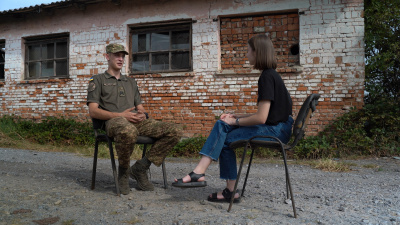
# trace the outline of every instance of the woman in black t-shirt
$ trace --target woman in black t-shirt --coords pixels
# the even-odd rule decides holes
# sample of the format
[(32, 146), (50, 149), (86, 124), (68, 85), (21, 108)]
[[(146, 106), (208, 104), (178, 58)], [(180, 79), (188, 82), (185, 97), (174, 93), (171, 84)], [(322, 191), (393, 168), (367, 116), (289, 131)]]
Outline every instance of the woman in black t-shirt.
[[(236, 156), (234, 151), (229, 148), (229, 144), (238, 140), (248, 139), (257, 135), (264, 135), (273, 136), (279, 138), (283, 143), (287, 143), (290, 139), (293, 121), (291, 116), (292, 112), (292, 103), (290, 95), (281, 77), (275, 70), (277, 66), (273, 45), (271, 40), (265, 35), (258, 35), (251, 38), (248, 42), (248, 48), (247, 57), (250, 63), (254, 68), (262, 71), (258, 81), (258, 95), (257, 102), (258, 108), (255, 114), (240, 115), (230, 114), (222, 114), (214, 126), (209, 136), (200, 153), (202, 157), (199, 163), (191, 173), (181, 179), (175, 179), (172, 185), (176, 187), (206, 187), (205, 172), (211, 162), (219, 159), (220, 167), (220, 178), (226, 180), (226, 188), (221, 192), (211, 194), (208, 198), (209, 201), (229, 201), (233, 193), (232, 193), (237, 176)], [(240, 202), (239, 195), (236, 192), (234, 202)]]

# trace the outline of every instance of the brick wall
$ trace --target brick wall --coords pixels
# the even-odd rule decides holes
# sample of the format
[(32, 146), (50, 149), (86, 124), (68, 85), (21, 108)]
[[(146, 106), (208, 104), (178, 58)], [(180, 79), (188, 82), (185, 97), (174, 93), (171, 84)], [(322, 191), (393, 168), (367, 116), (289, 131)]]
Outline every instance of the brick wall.
[[(278, 70), (283, 78), (293, 98), (295, 114), (308, 94), (320, 93), (321, 97), (317, 112), (309, 127), (310, 134), (315, 134), (336, 117), (346, 111), (342, 108), (353, 107), (361, 108), (363, 104), (364, 60), (363, 38), (364, 32), (363, 1), (330, 0), (318, 1), (274, 1), (268, 0), (246, 1), (190, 1), (178, 0), (163, 2), (163, 10), (148, 4), (122, 0), (121, 6), (116, 6), (109, 2), (90, 5), (83, 12), (76, 8), (57, 9), (54, 15), (43, 14), (35, 15), (28, 15), (24, 18), (0, 19), (0, 40), (5, 40), (6, 50), (5, 81), (0, 82), (0, 115), (14, 114), (29, 119), (39, 119), (49, 116), (62, 116), (85, 120), (89, 120), (86, 102), (86, 88), (90, 77), (107, 69), (104, 53), (105, 46), (109, 43), (119, 43), (129, 46), (129, 25), (147, 22), (156, 22), (189, 18), (194, 20), (192, 27), (192, 42), (193, 72), (183, 73), (134, 75), (139, 84), (145, 107), (153, 118), (179, 123), (184, 127), (186, 136), (207, 135), (221, 112), (254, 113), (256, 109), (257, 83), (259, 72), (252, 70), (245, 58), (248, 37), (259, 32), (264, 32), (271, 36), (275, 45), (279, 62)], [(70, 56), (69, 67), (70, 75), (69, 79), (35, 80), (28, 81), (24, 79), (24, 37), (41, 35), (66, 32), (70, 34)], [(299, 43), (299, 55), (289, 53), (291, 47)], [(129, 74), (129, 66), (125, 65), (123, 72)], [(141, 12), (147, 12), (145, 18)]]
[(319, 93), (323, 96), (318, 107), (317, 119), (313, 120), (310, 129), (314, 130), (318, 130), (328, 124), (335, 118), (343, 113), (350, 107), (362, 108), (363, 104), (365, 72), (364, 55), (364, 35), (363, 0), (322, 1), (316, 0), (311, 2), (311, 7), (303, 12), (305, 13), (300, 17), (300, 35), (301, 39), (300, 44), (301, 53), (300, 62), (303, 68), (303, 72), (296, 77), (297, 81), (292, 90), (297, 98), (303, 98), (311, 92)]

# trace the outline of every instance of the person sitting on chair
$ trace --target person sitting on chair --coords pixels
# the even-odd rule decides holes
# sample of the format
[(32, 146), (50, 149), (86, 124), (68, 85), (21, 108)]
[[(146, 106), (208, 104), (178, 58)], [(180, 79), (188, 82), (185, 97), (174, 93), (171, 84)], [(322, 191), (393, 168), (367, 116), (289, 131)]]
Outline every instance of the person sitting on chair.
[[(105, 121), (105, 130), (107, 135), (114, 138), (119, 165), (118, 170), (118, 180), (121, 193), (125, 195), (130, 193), (129, 180), (129, 176), (137, 180), (138, 188), (144, 191), (149, 191), (154, 190), (153, 184), (148, 179), (146, 170), (150, 167), (151, 163), (160, 166), (169, 152), (180, 140), (182, 133), (181, 128), (174, 124), (146, 118), (144, 106), (142, 105), (140, 93), (135, 79), (121, 74), (121, 70), (125, 61), (125, 57), (128, 53), (123, 45), (117, 44), (110, 44), (106, 46), (106, 58), (108, 62), (108, 69), (103, 73), (94, 76), (90, 79), (88, 87), (87, 102), (89, 109), (89, 114), (93, 118)], [(130, 168), (130, 159), (136, 139), (138, 135), (146, 136), (157, 139), (147, 154)]]
[[(171, 185), (182, 188), (193, 187), (206, 187), (205, 172), (211, 162), (219, 159), (220, 171), (220, 178), (226, 181), (226, 188), (221, 192), (211, 194), (208, 198), (209, 201), (230, 201), (236, 180), (237, 174), (236, 156), (234, 151), (229, 146), (229, 144), (238, 140), (248, 139), (257, 135), (265, 135), (277, 137), (284, 143), (288, 142), (291, 136), (293, 122), (292, 113), (292, 101), (289, 93), (281, 77), (276, 71), (277, 64), (272, 41), (265, 35), (258, 35), (249, 39), (247, 57), (250, 63), (254, 68), (262, 71), (258, 81), (258, 97), (257, 102), (258, 108), (255, 114), (242, 115), (226, 114), (221, 114), (220, 119), (215, 124), (212, 130), (200, 152), (202, 156), (198, 164), (193, 171), (181, 179), (176, 179)], [(239, 194), (235, 193), (234, 202), (240, 202)]]

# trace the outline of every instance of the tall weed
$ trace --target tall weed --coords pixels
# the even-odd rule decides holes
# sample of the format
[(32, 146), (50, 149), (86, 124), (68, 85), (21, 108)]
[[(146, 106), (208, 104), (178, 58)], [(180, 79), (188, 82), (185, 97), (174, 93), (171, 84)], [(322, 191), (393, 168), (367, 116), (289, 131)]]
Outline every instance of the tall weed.
[(338, 158), (352, 156), (391, 156), (400, 154), (400, 108), (397, 102), (382, 101), (375, 104), (370, 104), (359, 110), (353, 109), (336, 120), (322, 132), (318, 136), (312, 137), (308, 137), (296, 146), (295, 151), (296, 158), (305, 158), (310, 159), (332, 157)]
[(14, 139), (26, 139), (41, 144), (64, 145), (75, 145), (82, 146), (92, 144), (94, 143), (94, 137), (91, 123), (87, 122), (86, 123), (78, 122), (72, 119), (49, 117), (39, 122), (23, 119), (19, 117), (7, 116), (3, 116), (0, 120), (0, 131)]
[[(375, 104), (370, 104), (359, 110), (353, 109), (336, 120), (317, 136), (310, 136), (299, 142), (294, 151), (288, 152), (288, 158), (309, 159), (336, 158), (358, 156), (387, 156), (400, 155), (400, 108), (399, 103), (395, 102), (382, 101)], [(27, 120), (12, 116), (4, 116), (0, 118), (0, 132), (7, 136), (12, 140), (27, 140), (31, 142), (56, 146), (82, 146), (82, 149), (92, 149), (94, 142), (94, 136), (91, 122), (78, 122), (72, 119), (58, 118), (50, 117), (38, 122)], [(187, 138), (180, 141), (169, 154), (170, 157), (197, 157), (199, 152), (206, 141), (206, 137), (200, 136)], [(270, 149), (260, 148), (255, 151), (255, 156), (259, 158), (269, 158), (280, 157), (281, 153)], [(236, 153), (241, 156), (242, 150), (238, 149)], [(137, 149), (138, 158), (141, 154), (141, 150)], [(11, 145), (12, 141), (7, 141), (6, 146)], [(104, 155), (108, 155), (107, 150), (104, 148)]]

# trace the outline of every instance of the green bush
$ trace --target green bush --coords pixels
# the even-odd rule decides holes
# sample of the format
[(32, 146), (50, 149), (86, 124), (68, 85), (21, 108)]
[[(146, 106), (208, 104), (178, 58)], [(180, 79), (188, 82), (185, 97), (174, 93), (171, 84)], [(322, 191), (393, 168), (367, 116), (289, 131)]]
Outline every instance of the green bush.
[(196, 136), (198, 137), (187, 138), (180, 141), (173, 149), (170, 153), (169, 156), (174, 157), (189, 157), (198, 156), (198, 154), (203, 146), (206, 140), (206, 137), (200, 136)]
[(94, 144), (94, 138), (92, 124), (88, 122), (84, 123), (76, 121), (72, 119), (49, 117), (39, 122), (23, 119), (19, 117), (3, 116), (0, 120), (0, 131), (14, 139), (26, 139), (40, 144), (63, 145), (75, 145), (82, 146), (92, 144)]
[[(329, 126), (317, 136), (310, 136), (299, 142), (294, 151), (288, 152), (288, 157), (302, 159), (335, 158), (354, 156), (387, 156), (400, 155), (400, 108), (399, 103), (386, 101), (381, 101), (375, 104), (368, 104), (361, 110), (353, 109), (337, 119)], [(36, 143), (53, 145), (58, 146), (81, 146), (92, 147), (94, 143), (94, 137), (91, 122), (78, 122), (72, 119), (58, 118), (50, 117), (41, 121), (40, 123), (11, 116), (4, 116), (0, 118), (0, 132), (10, 137), (15, 140), (28, 140)], [(206, 140), (206, 137), (200, 136), (184, 139), (177, 144), (169, 154), (170, 157), (198, 157), (200, 151)], [(262, 158), (280, 157), (281, 153), (270, 149), (260, 148), (255, 151), (255, 157)], [(242, 150), (238, 149), (235, 154), (241, 156)]]
[(322, 132), (317, 136), (313, 137), (309, 137), (299, 143), (295, 150), (295, 156), (298, 158), (319, 158), (334, 157), (361, 156), (391, 156), (400, 154), (400, 108), (398, 103), (387, 101), (381, 101), (375, 104), (367, 104), (364, 108), (359, 110), (353, 109), (336, 120)]

